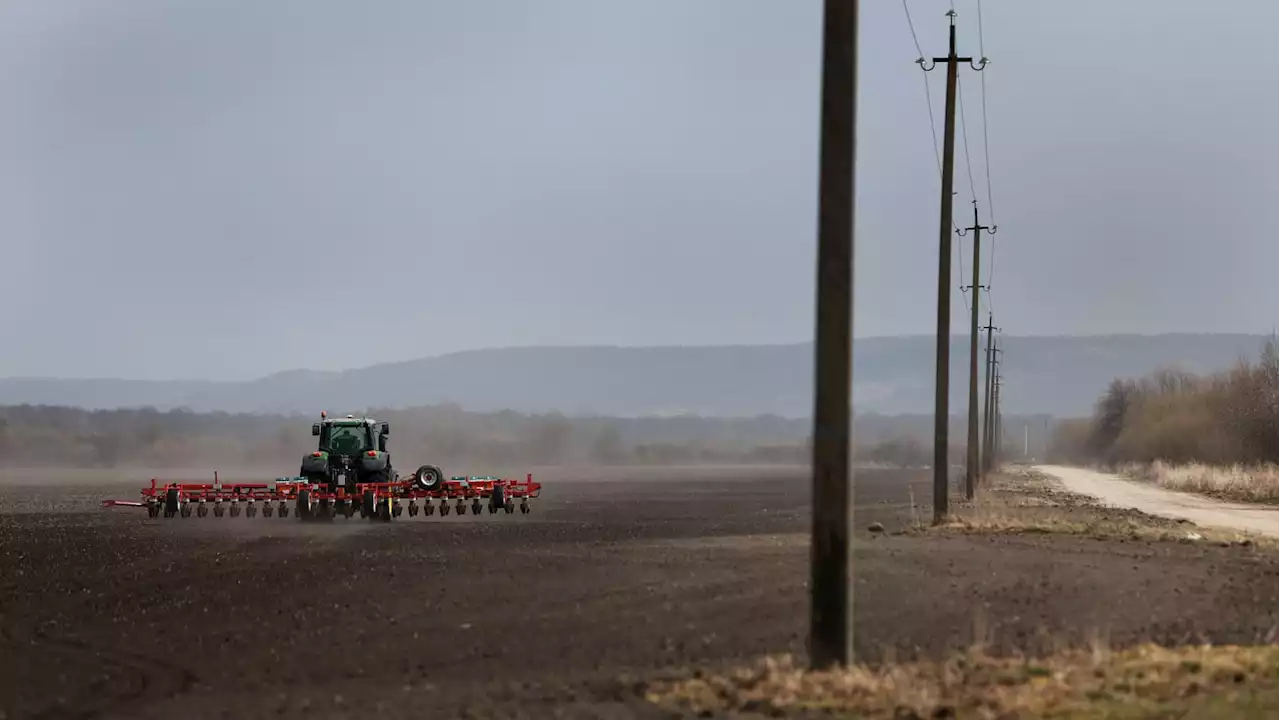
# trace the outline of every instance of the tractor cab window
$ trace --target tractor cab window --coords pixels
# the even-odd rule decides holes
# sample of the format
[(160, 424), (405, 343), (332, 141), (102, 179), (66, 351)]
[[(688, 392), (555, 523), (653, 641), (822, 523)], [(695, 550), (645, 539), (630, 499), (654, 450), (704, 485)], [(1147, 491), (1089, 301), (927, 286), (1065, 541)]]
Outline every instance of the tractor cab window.
[(331, 426), (327, 445), (330, 452), (343, 455), (356, 454), (371, 449), (369, 442), (369, 435), (367, 426)]

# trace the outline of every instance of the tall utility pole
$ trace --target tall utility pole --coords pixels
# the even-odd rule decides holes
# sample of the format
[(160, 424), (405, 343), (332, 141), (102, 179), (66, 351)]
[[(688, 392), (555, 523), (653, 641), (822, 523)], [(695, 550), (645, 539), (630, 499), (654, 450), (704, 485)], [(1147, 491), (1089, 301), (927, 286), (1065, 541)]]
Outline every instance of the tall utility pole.
[(989, 312), (988, 325), (983, 328), (987, 333), (984, 374), (985, 378), (983, 418), (983, 436), (980, 468), (983, 474), (989, 467), (990, 443), (991, 434), (990, 430), (991, 402), (993, 347), (993, 333), (999, 330), (993, 326), (993, 313)]
[(997, 374), (994, 382), (993, 391), (993, 443), (991, 459), (993, 469), (998, 467), (999, 460), (1003, 450), (1002, 445), (1002, 421), (1000, 405), (1000, 392), (1003, 379), (999, 372), (997, 364)]
[(974, 66), (972, 57), (959, 57), (956, 53), (955, 10), (949, 10), (949, 50), (947, 58), (934, 58), (927, 68), (923, 57), (917, 60), (923, 70), (930, 71), (940, 62), (947, 65), (941, 188), (939, 267), (938, 277), (935, 400), (933, 519), (935, 524), (943, 522), (948, 514), (948, 493), (949, 355), (950, 345), (951, 234), (954, 223), (952, 212), (955, 127), (955, 103), (958, 63), (967, 62), (977, 71), (981, 66)]
[(812, 513), (809, 650), (811, 665), (818, 669), (851, 663), (853, 654), (852, 533), (853, 499), (850, 457), (853, 293), (858, 2), (854, 0), (825, 0), (823, 38), (815, 350), (815, 390), (812, 459)]
[[(972, 284), (969, 286), (974, 292), (971, 304), (971, 320), (968, 425), (965, 486), (966, 499), (973, 500), (979, 469), (979, 439), (978, 360), (979, 326), (978, 322), (980, 293), (984, 288), (980, 283), (980, 259), (981, 231), (988, 230), (994, 235), (995, 228), (981, 225), (978, 216), (978, 208), (976, 198), (973, 202), (974, 225), (963, 230), (973, 232)], [(964, 231), (957, 231), (963, 236)]]
[[(995, 466), (995, 434), (996, 430), (995, 423), (996, 414), (995, 399), (995, 384), (998, 378), (1000, 362), (999, 356), (1004, 352), (1000, 347), (993, 345), (991, 349), (991, 364), (990, 368), (991, 376), (989, 384), (991, 393), (990, 402), (990, 411), (986, 418), (986, 440), (984, 450), (985, 471), (991, 471)], [(999, 332), (998, 327), (994, 331)]]

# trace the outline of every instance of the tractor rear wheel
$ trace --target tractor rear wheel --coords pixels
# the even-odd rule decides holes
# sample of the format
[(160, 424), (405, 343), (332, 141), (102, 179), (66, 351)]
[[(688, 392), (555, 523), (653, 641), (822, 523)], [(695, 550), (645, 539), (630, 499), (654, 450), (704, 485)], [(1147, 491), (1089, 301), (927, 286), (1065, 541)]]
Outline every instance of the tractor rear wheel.
[(311, 507), (311, 494), (309, 489), (305, 488), (298, 491), (296, 498), (296, 514), (300, 521), (306, 522), (311, 519), (312, 514)]

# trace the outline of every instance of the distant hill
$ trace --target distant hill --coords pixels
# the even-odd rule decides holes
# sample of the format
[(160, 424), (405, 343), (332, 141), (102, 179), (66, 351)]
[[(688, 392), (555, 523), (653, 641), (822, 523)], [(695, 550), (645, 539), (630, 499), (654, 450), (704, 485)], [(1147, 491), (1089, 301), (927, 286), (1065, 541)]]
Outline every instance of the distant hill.
[[(671, 414), (807, 417), (811, 407), (812, 345), (805, 344), (698, 347), (538, 347), (477, 350), (337, 372), (287, 371), (249, 382), (211, 382), (25, 378), (0, 379), (0, 405), (45, 404), (101, 409), (124, 407), (188, 408), (197, 412), (312, 413), (322, 409), (345, 413), (371, 407), (397, 408), (452, 403), (473, 411), (561, 412), (571, 415), (633, 416)], [(1242, 357), (1255, 358), (1267, 336), (1243, 334), (1167, 334), (1042, 337), (1003, 336), (1006, 383), (1003, 396), (1007, 412), (1070, 416), (1088, 414), (1096, 397), (1115, 376), (1135, 377), (1164, 366), (1202, 373), (1226, 368)], [(855, 342), (855, 408), (860, 413), (932, 413), (934, 344), (931, 336), (860, 338)], [(967, 399), (968, 339), (956, 335), (951, 346), (951, 412), (961, 412)]]

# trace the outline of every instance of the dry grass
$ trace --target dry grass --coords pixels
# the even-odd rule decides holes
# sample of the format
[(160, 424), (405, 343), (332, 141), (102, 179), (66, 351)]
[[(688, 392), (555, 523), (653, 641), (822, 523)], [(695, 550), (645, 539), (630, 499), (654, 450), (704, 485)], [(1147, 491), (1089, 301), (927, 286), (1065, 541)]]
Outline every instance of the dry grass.
[(716, 713), (746, 713), (775, 716), (837, 716), (867, 718), (1141, 718), (1192, 717), (1275, 718), (1277, 714), (1277, 649), (1275, 645), (1259, 647), (1186, 647), (1170, 649), (1146, 645), (1114, 653), (1101, 649), (1070, 651), (1042, 659), (992, 657), (975, 650), (940, 663), (924, 662), (873, 669), (863, 666), (821, 672), (807, 671), (789, 656), (767, 658), (754, 665), (716, 674), (695, 672), (649, 684), (645, 699), (664, 708), (707, 716)]
[(1121, 474), (1131, 478), (1153, 483), (1169, 489), (1200, 494), (1224, 500), (1275, 505), (1280, 504), (1280, 469), (1275, 464), (1218, 466), (1194, 463), (1176, 465), (1158, 461), (1148, 464), (1130, 463), (1121, 467)]
[(1067, 491), (1054, 479), (1029, 468), (1013, 466), (988, 476), (987, 482), (976, 492), (974, 501), (955, 503), (949, 522), (934, 526), (918, 524), (908, 532), (917, 533), (1029, 534), (1073, 534), (1108, 540), (1131, 540), (1197, 542), (1210, 542), (1222, 545), (1254, 546), (1269, 552), (1278, 549), (1275, 539), (1229, 530), (1199, 527), (1189, 521), (1153, 516), (1134, 509), (1102, 507), (1092, 498)]

